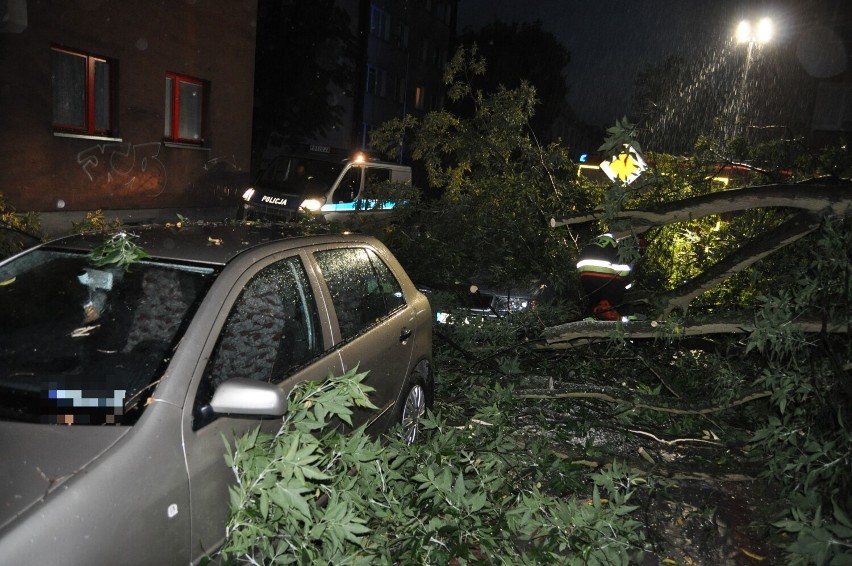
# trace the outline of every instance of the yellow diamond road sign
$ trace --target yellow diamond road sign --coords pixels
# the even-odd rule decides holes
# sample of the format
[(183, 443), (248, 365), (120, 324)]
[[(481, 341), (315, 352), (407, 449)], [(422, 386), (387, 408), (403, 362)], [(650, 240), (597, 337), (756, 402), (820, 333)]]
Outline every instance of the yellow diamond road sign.
[(627, 184), (632, 183), (647, 167), (647, 165), (637, 151), (632, 146), (626, 145), (622, 153), (607, 160), (601, 163), (600, 167), (612, 181), (618, 179)]

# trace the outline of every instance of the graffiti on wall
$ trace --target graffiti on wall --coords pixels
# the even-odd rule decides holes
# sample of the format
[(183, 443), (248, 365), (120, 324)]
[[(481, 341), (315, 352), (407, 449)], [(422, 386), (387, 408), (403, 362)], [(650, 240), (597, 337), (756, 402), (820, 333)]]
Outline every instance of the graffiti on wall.
[(77, 153), (77, 162), (91, 182), (102, 184), (108, 187), (111, 195), (120, 194), (155, 197), (163, 193), (167, 184), (167, 174), (166, 167), (159, 157), (162, 146), (161, 142), (134, 144), (127, 142), (99, 144)]
[[(165, 192), (168, 181), (167, 169), (162, 151), (165, 146), (160, 142), (136, 144), (123, 142), (93, 145), (77, 154), (77, 162), (88, 180), (92, 183), (105, 188), (111, 196), (135, 196), (157, 197)], [(236, 163), (236, 155), (209, 158), (202, 166), (198, 176), (181, 183), (182, 187), (179, 191), (218, 202), (234, 200), (244, 189), (247, 182), (247, 173), (240, 170)]]

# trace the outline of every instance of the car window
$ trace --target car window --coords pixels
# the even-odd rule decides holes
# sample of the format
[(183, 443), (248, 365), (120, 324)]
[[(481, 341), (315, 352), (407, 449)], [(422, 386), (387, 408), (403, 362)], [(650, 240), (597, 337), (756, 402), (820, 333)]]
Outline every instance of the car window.
[(362, 169), (359, 167), (352, 167), (345, 173), (338, 186), (335, 190), (332, 199), (332, 203), (346, 203), (354, 201), (360, 190), (360, 186)]
[(259, 176), (257, 184), (264, 188), (297, 195), (312, 194), (318, 191), (323, 193), (330, 187), (343, 168), (344, 164), (306, 158), (284, 157), (275, 160)]
[(391, 181), (391, 169), (382, 169), (371, 167), (367, 167), (365, 174), (365, 186), (369, 186)]
[(179, 339), (215, 275), (212, 269), (144, 261), (135, 263), (129, 270), (116, 266), (98, 267), (92, 265), (84, 254), (41, 249), (15, 259), (0, 269), (0, 418), (38, 422), (72, 424), (133, 424), (142, 412), (174, 345)]
[(386, 312), (391, 312), (405, 304), (405, 299), (400, 285), (398, 281), (384, 262), (372, 251), (367, 251), (377, 275), (379, 287), (385, 302)]
[(375, 253), (363, 248), (346, 248), (316, 252), (315, 256), (328, 286), (337, 315), (342, 339), (346, 340), (358, 334), (374, 323), (406, 303), (399, 283), (390, 270)]
[(297, 368), (318, 356), (323, 351), (322, 336), (316, 304), (301, 260), (296, 256), (275, 263), (258, 272), (242, 290), (226, 320), (206, 369), (200, 394), (204, 402), (208, 401), (217, 386), (228, 379), (238, 377), (270, 382), (279, 382)]
[(290, 172), (291, 160), (275, 160), (265, 174), (263, 180), (271, 184), (276, 185), (284, 183), (287, 179)]

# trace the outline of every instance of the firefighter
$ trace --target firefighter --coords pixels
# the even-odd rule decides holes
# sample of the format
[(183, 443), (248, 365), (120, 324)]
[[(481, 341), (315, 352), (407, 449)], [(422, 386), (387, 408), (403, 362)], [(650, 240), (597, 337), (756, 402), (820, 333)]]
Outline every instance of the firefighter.
[(619, 254), (618, 243), (612, 233), (606, 233), (598, 236), (581, 250), (577, 267), (583, 289), (588, 299), (586, 316), (601, 320), (620, 320), (623, 315), (619, 311), (623, 304), (627, 281), (631, 271), (631, 265), (619, 262)]

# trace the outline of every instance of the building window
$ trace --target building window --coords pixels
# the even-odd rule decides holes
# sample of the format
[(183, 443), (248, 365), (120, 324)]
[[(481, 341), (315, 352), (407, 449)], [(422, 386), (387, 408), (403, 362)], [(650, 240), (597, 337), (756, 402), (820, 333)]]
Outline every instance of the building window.
[(203, 81), (169, 73), (166, 75), (165, 90), (165, 113), (164, 136), (167, 140), (176, 142), (200, 144), (204, 143), (203, 132), (203, 124), (206, 107), (205, 85)]
[(438, 18), (442, 20), (445, 24), (449, 25), (452, 20), (452, 5), (448, 2), (444, 2), (437, 5), (437, 12)]
[(371, 5), (371, 17), (370, 22), (372, 34), (382, 39), (387, 40), (389, 39), (389, 26), (390, 28), (389, 16), (380, 8), (375, 5)]
[(364, 149), (372, 149), (371, 138), (373, 130), (373, 125), (369, 123), (363, 123), (362, 126), (361, 147)]
[(395, 44), (403, 49), (407, 49), (409, 44), (409, 37), (410, 29), (408, 25), (400, 21), (394, 21), (393, 34), (392, 38)]
[(438, 68), (442, 68), (444, 63), (445, 56), (443, 54), (443, 50), (438, 46), (434, 46), (432, 50), (432, 64)]
[(384, 70), (372, 66), (368, 66), (367, 75), (367, 82), (366, 89), (367, 93), (371, 94), (378, 97), (384, 97), (386, 90), (385, 84), (386, 82), (386, 74)]
[(108, 59), (58, 48), (51, 48), (51, 63), (53, 94), (53, 128), (62, 130), (78, 132), (82, 134), (97, 135), (110, 134), (113, 129), (113, 91), (115, 63)]
[(424, 88), (418, 85), (415, 90), (415, 108), (418, 110), (424, 110), (424, 101), (425, 97)]
[(396, 103), (401, 104), (405, 104), (405, 95), (406, 83), (405, 79), (400, 77), (401, 78), (394, 78), (392, 81), (393, 95), (393, 99)]

